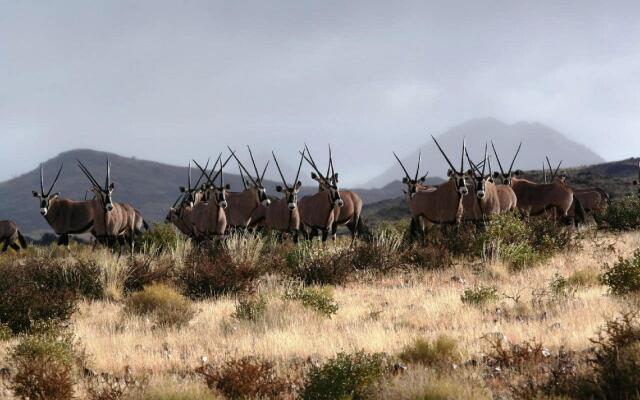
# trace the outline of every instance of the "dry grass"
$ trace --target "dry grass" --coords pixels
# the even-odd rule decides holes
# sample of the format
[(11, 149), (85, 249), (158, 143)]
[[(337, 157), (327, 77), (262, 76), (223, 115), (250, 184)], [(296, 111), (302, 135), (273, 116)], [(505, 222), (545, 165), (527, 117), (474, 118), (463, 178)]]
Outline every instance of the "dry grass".
[[(275, 279), (263, 279), (257, 289), (267, 302), (265, 316), (255, 321), (233, 319), (237, 299), (229, 296), (195, 303), (198, 312), (190, 323), (179, 330), (156, 330), (152, 321), (122, 313), (123, 305), (115, 294), (108, 300), (82, 303), (74, 318), (75, 333), (91, 356), (94, 371), (118, 373), (128, 366), (137, 374), (149, 374), (153, 380), (170, 381), (201, 365), (204, 356), (211, 364), (221, 364), (230, 358), (253, 356), (273, 361), (279, 369), (303, 359), (326, 359), (340, 352), (364, 351), (396, 354), (419, 338), (433, 340), (442, 334), (457, 340), (459, 351), (469, 359), (487, 350), (485, 335), (502, 334), (512, 343), (535, 339), (552, 348), (564, 347), (582, 351), (590, 346), (590, 340), (606, 320), (613, 318), (627, 306), (621, 300), (608, 294), (605, 287), (599, 284), (580, 286), (574, 295), (561, 301), (537, 298), (556, 274), (569, 277), (586, 270), (599, 271), (603, 261), (620, 255), (629, 256), (640, 244), (640, 233), (626, 233), (621, 235), (599, 234), (597, 238), (585, 239), (581, 250), (557, 255), (539, 266), (519, 272), (509, 272), (506, 266), (498, 263), (483, 265), (464, 262), (444, 270), (399, 273), (335, 288), (333, 293), (340, 310), (331, 318), (325, 318), (295, 302), (285, 302), (282, 298), (286, 285)], [(459, 300), (464, 289), (481, 285), (494, 285), (503, 299), (482, 307), (465, 305)], [(106, 252), (94, 255), (106, 269), (105, 279), (117, 294), (122, 262)], [(0, 361), (6, 357), (10, 342), (0, 342)], [(179, 249), (174, 256), (179, 263), (185, 249)], [(43, 249), (31, 251), (60, 251)]]

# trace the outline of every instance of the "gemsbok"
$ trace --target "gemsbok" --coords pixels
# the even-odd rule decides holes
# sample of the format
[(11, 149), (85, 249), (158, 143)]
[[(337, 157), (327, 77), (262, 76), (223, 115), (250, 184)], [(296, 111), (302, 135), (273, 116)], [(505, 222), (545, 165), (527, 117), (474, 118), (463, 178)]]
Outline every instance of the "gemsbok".
[(136, 234), (136, 211), (130, 204), (113, 202), (112, 196), (115, 185), (111, 180), (111, 162), (107, 157), (107, 170), (104, 188), (99, 184), (85, 165), (79, 160), (77, 160), (79, 166), (82, 171), (89, 180), (92, 186), (92, 191), (96, 197), (91, 202), (93, 210), (94, 220), (92, 232), (97, 241), (108, 245), (116, 243), (120, 243), (120, 251), (122, 251), (122, 246), (129, 241), (133, 252)]
[[(226, 232), (227, 224), (226, 209), (228, 205), (227, 198), (227, 193), (231, 186), (224, 183), (224, 168), (233, 155), (233, 151), (223, 164), (221, 157), (221, 153), (212, 169), (211, 173), (207, 173), (194, 159), (196, 165), (204, 174), (207, 181), (204, 186), (204, 191), (202, 199), (192, 207), (191, 217), (193, 225), (193, 238), (197, 241), (209, 240), (217, 237), (222, 238)], [(221, 168), (213, 175), (219, 162)], [(220, 184), (216, 186), (215, 181), (220, 176)]]
[[(412, 217), (412, 221), (420, 237), (424, 239), (424, 234), (425, 228), (433, 225), (454, 224), (459, 224), (463, 215), (463, 197), (469, 193), (466, 184), (467, 173), (464, 171), (465, 143), (463, 139), (460, 169), (455, 168), (444, 151), (436, 140), (432, 135), (433, 140), (450, 167), (448, 174), (449, 179), (445, 182), (436, 186), (430, 186), (426, 189), (420, 190), (410, 196), (409, 205)], [(403, 164), (399, 161), (405, 173), (406, 180), (412, 180)]]
[[(544, 184), (538, 184), (523, 178), (518, 178), (523, 172), (519, 170), (513, 171), (513, 162), (505, 174), (493, 143), (492, 141), (492, 147), (501, 172), (494, 172), (494, 179), (502, 178), (502, 183), (510, 185), (517, 197), (517, 208), (524, 213), (533, 216), (542, 214), (549, 210), (555, 210), (561, 218), (567, 221), (571, 218), (568, 214), (574, 200), (576, 203), (576, 210), (577, 222), (584, 222), (584, 210), (578, 199), (575, 197), (572, 189), (558, 179), (553, 179), (552, 183)], [(521, 147), (520, 143), (513, 160), (514, 161)]]
[(632, 181), (632, 185), (637, 186), (639, 186), (637, 192), (637, 194), (640, 198), (640, 161), (638, 164), (638, 178)]
[(463, 200), (463, 219), (466, 221), (484, 221), (493, 214), (500, 214), (500, 204), (496, 186), (493, 182), (489, 181), (490, 175), (485, 175), (487, 164), (487, 146), (485, 143), (485, 148), (484, 159), (482, 163), (482, 170), (472, 161), (468, 153), (465, 148), (465, 154), (469, 163), (470, 167), (467, 173), (473, 184), (468, 196), (465, 196)]
[[(240, 174), (245, 190), (241, 192), (228, 192), (227, 199), (228, 206), (226, 212), (228, 226), (236, 230), (240, 229), (245, 230), (252, 227), (261, 222), (265, 214), (261, 208), (268, 207), (272, 201), (268, 197), (263, 182), (269, 163), (267, 162), (261, 174), (258, 169), (250, 147), (247, 147), (255, 173), (255, 177), (249, 172), (236, 155), (232, 153), (240, 169)], [(245, 174), (248, 179), (245, 179)]]
[(332, 230), (337, 219), (340, 213), (340, 209), (344, 204), (341, 194), (337, 186), (328, 178), (330, 170), (325, 177), (319, 170), (307, 146), (300, 154), (315, 171), (311, 173), (311, 178), (319, 182), (320, 188), (318, 192), (312, 195), (305, 196), (298, 201), (298, 206), (301, 222), (305, 229), (305, 231), (309, 228), (310, 232), (309, 238), (312, 239), (318, 234), (318, 230), (322, 232), (322, 242), (326, 241), (329, 234)]
[(508, 185), (503, 184), (497, 182), (492, 171), (490, 156), (487, 160), (489, 171), (490, 181), (495, 184), (499, 201), (501, 213), (515, 211), (517, 206), (517, 198), (512, 188)]
[[(177, 227), (179, 231), (188, 236), (193, 238), (194, 232), (192, 214), (193, 207), (202, 199), (202, 193), (199, 189), (199, 185), (204, 175), (202, 172), (196, 183), (192, 186), (192, 171), (191, 162), (189, 162), (188, 169), (188, 176), (187, 187), (181, 186), (179, 188), (181, 193), (169, 210), (166, 221), (172, 223)], [(204, 169), (204, 170), (208, 170), (209, 161), (208, 159)]]
[(272, 202), (270, 206), (266, 208), (265, 219), (265, 228), (269, 231), (276, 231), (282, 234), (291, 234), (293, 238), (294, 243), (297, 243), (299, 239), (301, 221), (298, 206), (298, 193), (303, 184), (298, 180), (302, 163), (304, 159), (301, 155), (299, 166), (294, 180), (291, 185), (288, 184), (282, 172), (274, 152), (272, 150), (272, 155), (283, 184), (276, 187), (276, 191), (283, 194), (283, 197)]
[(59, 197), (59, 193), (52, 193), (63, 169), (62, 163), (49, 189), (45, 192), (44, 188), (43, 163), (40, 166), (40, 191), (32, 191), (33, 197), (38, 198), (40, 205), (40, 213), (58, 236), (58, 245), (69, 245), (69, 234), (82, 234), (88, 232), (93, 228), (94, 222), (94, 209), (92, 200), (76, 201)]
[(0, 222), (0, 242), (2, 245), (2, 252), (6, 252), (8, 250), (9, 246), (17, 252), (19, 252), (21, 248), (24, 249), (28, 248), (27, 242), (19, 230), (16, 223), (13, 221), (4, 220)]

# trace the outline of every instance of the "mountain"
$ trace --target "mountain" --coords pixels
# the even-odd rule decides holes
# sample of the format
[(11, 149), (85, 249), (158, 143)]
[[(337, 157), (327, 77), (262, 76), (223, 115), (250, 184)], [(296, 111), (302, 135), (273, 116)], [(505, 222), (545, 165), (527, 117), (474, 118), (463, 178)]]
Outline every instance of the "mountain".
[[(91, 186), (76, 164), (76, 159), (82, 160), (99, 182), (103, 182), (105, 175), (105, 167), (107, 156), (112, 160), (112, 180), (115, 184), (114, 201), (128, 202), (138, 208), (149, 222), (159, 222), (163, 220), (169, 208), (176, 200), (179, 194), (178, 186), (186, 186), (188, 167), (172, 166), (156, 162), (124, 157), (115, 154), (83, 149), (66, 152), (44, 162), (45, 190), (49, 188), (61, 163), (65, 166), (53, 192), (60, 192), (60, 196), (75, 199), (84, 199), (86, 192)], [(23, 232), (37, 236), (44, 232), (52, 231), (39, 212), (39, 204), (32, 196), (32, 190), (39, 190), (39, 167), (27, 173), (4, 182), (0, 183), (0, 219), (10, 219), (16, 221)], [(231, 184), (233, 190), (238, 190), (243, 186), (238, 174), (225, 174), (225, 182)], [(281, 182), (264, 181), (269, 194), (277, 194), (274, 187)], [(201, 174), (195, 166), (192, 173), (194, 182)], [(236, 163), (230, 160), (227, 169), (237, 171)]]
[[(362, 199), (364, 204), (376, 203), (383, 200), (395, 198), (403, 193), (406, 187), (400, 180), (395, 180), (380, 188), (362, 189), (353, 190), (358, 193)], [(436, 177), (428, 177), (426, 183), (430, 185), (436, 185), (444, 182), (444, 179)]]
[[(547, 154), (553, 164), (563, 160), (562, 167), (574, 167), (602, 163), (604, 159), (588, 148), (567, 138), (556, 130), (542, 124), (522, 122), (511, 124), (504, 123), (494, 118), (483, 118), (470, 120), (447, 131), (436, 138), (454, 165), (459, 169), (462, 142), (465, 138), (468, 150), (474, 162), (479, 162), (483, 156), (484, 144), (493, 140), (504, 168), (508, 168), (520, 141), (524, 144), (513, 168), (525, 170), (539, 169)], [(446, 176), (446, 172), (449, 167), (432, 140), (428, 139), (426, 143), (420, 147), (422, 154), (421, 174), (430, 170), (430, 176)], [(373, 187), (380, 182), (391, 182), (405, 175), (397, 163), (392, 165), (381, 175), (367, 182), (363, 187)], [(401, 159), (411, 173), (415, 168), (419, 149)], [(492, 167), (495, 171), (498, 167), (496, 160), (492, 159)], [(465, 169), (469, 167), (465, 159)], [(492, 153), (489, 144), (489, 152)]]

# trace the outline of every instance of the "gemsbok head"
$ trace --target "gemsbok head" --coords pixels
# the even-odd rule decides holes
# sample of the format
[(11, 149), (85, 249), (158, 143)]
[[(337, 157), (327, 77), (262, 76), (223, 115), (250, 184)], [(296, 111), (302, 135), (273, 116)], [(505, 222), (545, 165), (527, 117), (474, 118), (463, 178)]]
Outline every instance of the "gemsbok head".
[(292, 211), (296, 209), (298, 201), (298, 195), (299, 191), (302, 186), (302, 182), (299, 180), (299, 176), (302, 164), (304, 159), (305, 158), (301, 157), (298, 169), (294, 180), (291, 185), (288, 184), (282, 172), (274, 152), (272, 150), (272, 155), (276, 165), (278, 171), (284, 185), (281, 185), (276, 186), (276, 191), (283, 194), (286, 200), (288, 209)]
[[(566, 180), (567, 175), (564, 173), (560, 173), (562, 174), (558, 175), (558, 172), (560, 168), (563, 161), (564, 160), (560, 160), (560, 161), (555, 169), (555, 171), (552, 167), (548, 156), (545, 156), (547, 164), (549, 168), (549, 172), (551, 173), (551, 180), (552, 182), (557, 179), (559, 181), (564, 183)], [(546, 173), (545, 175), (545, 183), (546, 181)]]
[(467, 174), (464, 170), (464, 162), (466, 147), (466, 143), (464, 139), (463, 140), (460, 169), (456, 169), (450, 160), (433, 135), (432, 134), (432, 138), (441, 153), (444, 157), (448, 164), (450, 168), (447, 173), (447, 175), (451, 180), (455, 182), (456, 189), (461, 196), (465, 196), (468, 192), (468, 188), (466, 186), (466, 182)]
[[(200, 190), (199, 186), (201, 181), (205, 174), (201, 172), (200, 176), (194, 185), (192, 185), (192, 169), (191, 162), (189, 162), (188, 167), (188, 177), (187, 186), (180, 186), (179, 189), (182, 194), (181, 201), (182, 199), (182, 204), (179, 206), (186, 205), (192, 208), (198, 200), (201, 195), (199, 194)], [(205, 172), (207, 170), (210, 160), (208, 160), (204, 168)], [(176, 206), (178, 202), (176, 202), (173, 207)]]
[(406, 185), (408, 189), (403, 190), (404, 194), (411, 198), (417, 193), (425, 188), (426, 180), (429, 172), (427, 171), (424, 176), (419, 177), (419, 173), (421, 161), (421, 150), (419, 150), (418, 159), (415, 175), (412, 178), (400, 159), (395, 152), (393, 152), (394, 156), (400, 165), (405, 174), (401, 182)]
[(521, 148), (522, 143), (521, 141), (519, 145), (510, 165), (508, 170), (505, 172), (497, 154), (493, 141), (491, 141), (493, 151), (499, 166), (499, 172), (495, 171), (493, 174), (494, 182), (505, 185), (511, 185), (511, 181), (514, 176), (518, 176), (522, 174), (522, 171), (520, 170), (513, 171), (513, 166)]
[(109, 158), (107, 158), (107, 171), (104, 188), (100, 185), (87, 168), (80, 160), (76, 160), (80, 168), (92, 185), (91, 191), (94, 193), (95, 197), (101, 204), (105, 212), (110, 212), (113, 210), (114, 206), (112, 199), (112, 195), (115, 185), (111, 180), (111, 163)]
[[(226, 208), (228, 204), (226, 199), (227, 191), (230, 190), (230, 185), (224, 183), (224, 176), (223, 169), (234, 155), (233, 151), (223, 163), (220, 154), (210, 174), (204, 169), (194, 160), (196, 165), (206, 177), (207, 181), (204, 188), (203, 199), (202, 201), (206, 203), (210, 202), (212, 197), (215, 203), (221, 208)], [(220, 164), (220, 169), (213, 176), (213, 174), (218, 163)], [(219, 177), (220, 184), (216, 186), (215, 180)]]
[[(255, 177), (249, 172), (236, 155), (232, 152), (233, 156), (238, 164), (240, 171), (241, 178), (246, 190), (254, 190), (255, 192), (257, 202), (263, 206), (269, 206), (270, 202), (263, 181), (269, 164), (268, 160), (261, 174), (259, 171), (250, 147), (247, 144), (247, 147), (252, 163), (255, 174)], [(245, 173), (248, 180), (246, 180), (244, 174)], [(231, 151), (230, 147), (228, 151)]]
[(467, 151), (465, 150), (466, 157), (471, 167), (468, 172), (469, 177), (473, 180), (476, 197), (481, 200), (485, 198), (486, 190), (486, 184), (490, 176), (485, 174), (487, 163), (487, 144), (485, 143), (484, 155), (484, 159), (482, 163), (482, 169), (472, 161)]
[(319, 183), (319, 191), (324, 192), (328, 192), (330, 195), (331, 203), (336, 207), (342, 207), (344, 204), (340, 191), (337, 184), (338, 182), (338, 176), (333, 167), (331, 147), (329, 145), (329, 161), (326, 175), (323, 175), (315, 162), (307, 145), (305, 144), (306, 156), (304, 152), (300, 152), (302, 156), (309, 164), (315, 170), (311, 172), (311, 178)]
[(40, 200), (40, 212), (42, 216), (46, 216), (50, 207), (50, 201), (58, 197), (60, 195), (57, 192), (52, 194), (53, 189), (60, 175), (63, 168), (64, 162), (60, 166), (55, 178), (52, 183), (47, 192), (45, 194), (44, 185), (43, 169), (43, 165), (41, 162), (40, 169), (40, 192), (32, 191), (32, 195)]

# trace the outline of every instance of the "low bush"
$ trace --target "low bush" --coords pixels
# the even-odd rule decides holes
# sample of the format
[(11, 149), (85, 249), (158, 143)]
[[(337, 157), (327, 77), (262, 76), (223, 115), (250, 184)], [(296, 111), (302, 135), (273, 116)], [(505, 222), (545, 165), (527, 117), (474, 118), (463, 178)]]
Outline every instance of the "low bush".
[(274, 365), (269, 361), (263, 360), (250, 356), (235, 360), (229, 360), (218, 368), (208, 364), (196, 369), (196, 373), (203, 377), (208, 387), (221, 393), (231, 399), (273, 399), (290, 398), (294, 388), (291, 382), (277, 374)]
[(261, 274), (261, 268), (251, 263), (236, 263), (228, 251), (220, 247), (212, 248), (197, 248), (192, 250), (185, 261), (185, 266), (177, 273), (177, 281), (189, 297), (198, 299), (202, 298), (215, 297), (225, 294), (247, 291), (253, 286), (254, 282)]
[(0, 264), (0, 323), (6, 324), (14, 333), (27, 332), (31, 327), (33, 322), (51, 320), (67, 321), (76, 309), (79, 299), (79, 289), (73, 284), (69, 282), (69, 277), (64, 269), (58, 265), (50, 263), (45, 259), (33, 258), (21, 263), (16, 262)]
[(356, 269), (382, 272), (388, 272), (401, 266), (401, 248), (403, 243), (402, 236), (398, 233), (394, 231), (386, 231), (384, 230), (379, 233), (373, 234), (371, 240), (361, 243), (355, 247), (352, 262), (353, 265)]
[(541, 259), (540, 255), (528, 242), (522, 242), (518, 243), (511, 243), (501, 246), (500, 259), (508, 264), (512, 270), (520, 270), (533, 265)]
[(175, 250), (180, 240), (179, 235), (173, 225), (168, 223), (164, 223), (160, 224), (156, 224), (145, 231), (140, 236), (137, 241), (139, 248), (144, 251), (157, 254), (169, 250)]
[(4, 323), (0, 323), (0, 342), (9, 340), (13, 337), (13, 333), (11, 329), (8, 324)]
[(461, 360), (461, 355), (458, 349), (457, 342), (452, 338), (445, 336), (440, 336), (431, 342), (425, 339), (421, 338), (416, 339), (411, 345), (406, 346), (399, 355), (400, 360), (409, 363), (417, 363), (429, 366), (451, 366), (454, 364), (459, 364)]
[(447, 268), (453, 264), (453, 260), (448, 248), (444, 246), (434, 247), (436, 246), (425, 246), (414, 243), (406, 247), (401, 254), (401, 259), (402, 263), (427, 270)]
[(465, 289), (464, 293), (461, 296), (461, 301), (466, 304), (475, 305), (482, 305), (491, 302), (496, 301), (500, 298), (497, 293), (497, 289), (491, 286), (477, 286), (479, 287)]
[(372, 354), (361, 351), (353, 353), (339, 353), (335, 358), (329, 359), (323, 366), (313, 366), (306, 376), (301, 398), (306, 400), (341, 399), (366, 399), (372, 397), (374, 387), (383, 378), (386, 367), (385, 355), (378, 353)]
[(600, 282), (600, 278), (597, 270), (587, 268), (574, 271), (574, 273), (567, 278), (568, 283), (572, 286), (577, 288), (580, 287), (589, 287), (598, 285)]
[(605, 271), (601, 277), (602, 282), (607, 285), (612, 293), (617, 295), (621, 295), (632, 292), (636, 292), (640, 290), (640, 249), (636, 249), (632, 257), (628, 258), (619, 257), (618, 261), (611, 265), (605, 264)]
[(35, 400), (67, 400), (72, 398), (74, 393), (74, 371), (77, 359), (72, 334), (63, 329), (51, 329), (47, 328), (35, 333), (21, 337), (20, 342), (9, 351), (8, 361), (13, 372), (8, 386), (17, 398)]
[(614, 202), (606, 208), (602, 217), (607, 227), (613, 230), (621, 231), (632, 230), (640, 228), (640, 197), (636, 196), (628, 196)]
[(174, 273), (174, 266), (167, 261), (161, 258), (145, 257), (134, 257), (127, 266), (123, 287), (125, 294), (141, 290), (145, 287), (157, 283), (167, 283), (172, 280)]
[(286, 256), (286, 263), (293, 278), (301, 280), (306, 284), (335, 285), (344, 284), (354, 271), (353, 261), (353, 252), (349, 249), (342, 248), (330, 251), (329, 249), (318, 246), (314, 246), (313, 242), (303, 242), (289, 251)]
[(192, 319), (195, 314), (195, 309), (191, 301), (170, 287), (163, 284), (153, 284), (142, 291), (131, 294), (126, 298), (125, 302), (124, 313), (143, 316), (150, 316), (159, 325), (163, 327), (180, 327), (187, 324)]
[(323, 315), (330, 317), (338, 312), (339, 307), (334, 298), (333, 293), (331, 288), (326, 286), (318, 288), (316, 287), (304, 287), (300, 285), (293, 285), (286, 290), (284, 297), (285, 300), (289, 300), (300, 301), (304, 307), (310, 308)]
[(238, 319), (242, 320), (251, 321), (256, 321), (262, 319), (266, 311), (267, 306), (267, 302), (264, 297), (260, 296), (248, 296), (250, 297), (240, 298), (236, 304), (235, 309), (233, 316)]
[(204, 386), (196, 385), (181, 385), (174, 387), (170, 386), (166, 387), (155, 387), (127, 397), (127, 400), (220, 400), (220, 397), (215, 395)]

